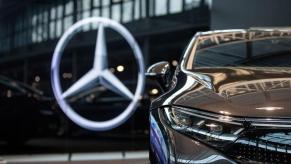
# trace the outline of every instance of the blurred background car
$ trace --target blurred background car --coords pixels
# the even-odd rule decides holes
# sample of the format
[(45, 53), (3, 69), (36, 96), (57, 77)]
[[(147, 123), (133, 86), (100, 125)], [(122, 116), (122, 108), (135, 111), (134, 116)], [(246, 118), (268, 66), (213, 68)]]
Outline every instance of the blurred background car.
[(3, 139), (12, 145), (23, 144), (28, 140), (34, 137), (39, 136), (43, 136), (47, 135), (51, 136), (55, 136), (60, 126), (60, 122), (59, 117), (56, 111), (52, 107), (53, 103), (51, 98), (45, 97), (41, 91), (21, 82), (14, 80), (8, 78), (4, 76), (0, 76), (0, 129), (1, 133), (0, 138)]

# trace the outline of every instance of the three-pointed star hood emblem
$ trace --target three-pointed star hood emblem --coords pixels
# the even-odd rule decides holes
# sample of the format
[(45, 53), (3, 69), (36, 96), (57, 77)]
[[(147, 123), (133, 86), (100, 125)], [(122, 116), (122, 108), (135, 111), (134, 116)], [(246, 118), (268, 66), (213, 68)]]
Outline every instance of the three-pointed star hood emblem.
[[(109, 130), (118, 126), (124, 122), (132, 115), (136, 108), (138, 101), (142, 95), (144, 86), (144, 66), (143, 57), (137, 43), (131, 34), (123, 26), (116, 22), (105, 18), (94, 17), (85, 19), (78, 22), (72, 26), (63, 34), (56, 47), (53, 57), (51, 68), (51, 76), (53, 92), (59, 105), (66, 115), (75, 123), (87, 129), (99, 131)], [(66, 90), (63, 93), (59, 76), (59, 66), (62, 54), (68, 42), (83, 26), (92, 23), (98, 23), (98, 28), (97, 37), (95, 46), (93, 67)], [(131, 101), (127, 108), (118, 116), (110, 120), (100, 122), (89, 120), (81, 116), (73, 110), (66, 100), (69, 97), (73, 96), (91, 89), (97, 85), (101, 85), (110, 90), (130, 100)], [(138, 66), (138, 81), (135, 93), (133, 93), (111, 72), (108, 68), (108, 59), (106, 41), (105, 28), (111, 28), (123, 36), (130, 46), (134, 53)]]

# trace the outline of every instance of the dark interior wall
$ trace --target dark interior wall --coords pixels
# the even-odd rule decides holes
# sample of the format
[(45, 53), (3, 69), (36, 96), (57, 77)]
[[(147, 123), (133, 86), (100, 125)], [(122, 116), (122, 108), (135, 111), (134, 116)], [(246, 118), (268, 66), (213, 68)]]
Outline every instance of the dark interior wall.
[(255, 27), (286, 26), (291, 26), (291, 9), (290, 11), (291, 1), (289, 0), (213, 0), (212, 4), (211, 17), (211, 30), (224, 29), (244, 28)]

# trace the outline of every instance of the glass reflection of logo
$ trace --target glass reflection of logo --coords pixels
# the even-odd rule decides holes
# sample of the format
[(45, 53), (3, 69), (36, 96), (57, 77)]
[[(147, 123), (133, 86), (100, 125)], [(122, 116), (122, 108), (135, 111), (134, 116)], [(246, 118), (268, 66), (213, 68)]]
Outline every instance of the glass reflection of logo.
[[(51, 82), (54, 94), (58, 103), (63, 111), (73, 122), (86, 129), (97, 131), (103, 131), (112, 129), (124, 123), (134, 112), (141, 97), (143, 92), (145, 79), (144, 74), (144, 60), (140, 49), (136, 41), (127, 29), (120, 24), (116, 22), (106, 18), (93, 17), (91, 18), (84, 19), (76, 23), (65, 32), (59, 41), (54, 52), (51, 67)], [(59, 74), (60, 62), (64, 50), (70, 40), (77, 33), (85, 26), (93, 23), (98, 25), (98, 29), (96, 43), (93, 66), (88, 72), (79, 79), (70, 87), (66, 91), (62, 91)], [(112, 119), (105, 121), (93, 121), (81, 116), (73, 110), (66, 100), (69, 97), (84, 92), (92, 87), (100, 85), (132, 101), (130, 103), (127, 107), (121, 114)], [(112, 73), (110, 71), (108, 67), (106, 43), (104, 28), (110, 28), (116, 31), (126, 40), (133, 51), (133, 53), (138, 64), (138, 78), (135, 93), (133, 93)]]

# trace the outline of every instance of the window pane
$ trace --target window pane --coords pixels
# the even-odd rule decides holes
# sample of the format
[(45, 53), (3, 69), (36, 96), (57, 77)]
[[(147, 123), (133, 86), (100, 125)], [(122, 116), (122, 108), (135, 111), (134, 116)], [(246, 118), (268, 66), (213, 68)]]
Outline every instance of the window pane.
[(93, 6), (95, 7), (99, 7), (100, 5), (100, 0), (93, 0)]
[(100, 16), (100, 12), (99, 8), (95, 8), (94, 10), (93, 8), (92, 15), (93, 16), (98, 16), (96, 17)]
[(123, 6), (123, 10), (122, 17), (123, 15), (123, 20), (124, 24), (126, 22), (130, 22), (132, 19), (132, 12), (133, 2), (131, 1), (127, 1), (129, 2), (124, 2)]
[(134, 19), (139, 19), (140, 17), (140, 0), (136, 0), (135, 3), (135, 7), (134, 8), (135, 10), (134, 13), (135, 11), (134, 15)]
[(212, 8), (212, 0), (206, 0), (206, 4), (210, 7), (208, 8)]
[(37, 16), (35, 15), (33, 15), (32, 20), (32, 26), (36, 26), (37, 22)]
[(42, 39), (43, 28), (40, 26), (38, 26), (37, 31), (37, 41), (40, 42), (44, 39)]
[(51, 19), (55, 19), (56, 17), (56, 10), (54, 6), (53, 8), (52, 6), (50, 15)]
[(116, 4), (112, 6), (112, 19), (118, 21), (120, 21), (121, 15), (120, 17), (121, 8), (121, 4)]
[(102, 10), (102, 16), (105, 17), (109, 18), (109, 7), (103, 7)]
[(167, 11), (167, 0), (159, 0), (155, 1), (155, 15), (157, 16), (161, 15), (165, 15)]
[(57, 11), (58, 9), (57, 14), (58, 19), (59, 18), (62, 18), (63, 14), (63, 6), (61, 5), (59, 5)]
[[(94, 10), (93, 8), (92, 15), (93, 16), (97, 17), (100, 16), (100, 12), (99, 8), (95, 8)], [(97, 29), (97, 24), (95, 23), (93, 24), (92, 25), (92, 29)]]
[(55, 22), (53, 21), (51, 22), (50, 23), (50, 39), (54, 39), (55, 37)]
[(90, 8), (90, 0), (83, 0), (82, 3), (83, 7), (82, 5), (83, 9), (83, 12), (85, 10), (89, 10)]
[(32, 31), (32, 41), (34, 44), (37, 40), (37, 35), (36, 28), (33, 28)]
[(67, 16), (64, 20), (64, 29), (66, 30), (67, 29), (72, 25), (73, 21), (73, 17), (71, 16)]
[(65, 14), (68, 15), (73, 13), (73, 1), (68, 1), (70, 2), (67, 2), (65, 10)]
[(45, 11), (43, 13), (43, 22), (46, 23), (48, 22), (48, 13), (49, 12)]
[(140, 4), (141, 3), (142, 4), (142, 8), (141, 9), (142, 13), (141, 17), (143, 18), (146, 17), (146, 7), (145, 9), (146, 5), (146, 1), (148, 0), (141, 0)]
[(191, 9), (199, 6), (200, 5), (200, 1), (202, 0), (186, 0), (185, 3), (185, 8), (186, 10), (190, 10)]
[[(90, 11), (84, 11), (83, 14), (83, 18), (82, 16), (83, 19), (86, 18), (90, 17)], [(88, 24), (84, 26), (83, 29), (84, 31), (88, 31), (90, 28), (90, 24)]]
[(102, 6), (108, 6), (110, 4), (110, 0), (102, 0)]
[(178, 1), (180, 0), (176, 1), (178, 0), (170, 0), (170, 10), (169, 8), (171, 14), (172, 13), (177, 13), (182, 11), (183, 1)]
[(90, 11), (84, 11), (83, 14), (82, 18), (84, 18), (82, 19), (86, 18), (90, 17)]
[(57, 25), (56, 30), (56, 35), (57, 37), (61, 36), (62, 30), (62, 21), (61, 19), (57, 20), (56, 24), (57, 23), (56, 27)]

